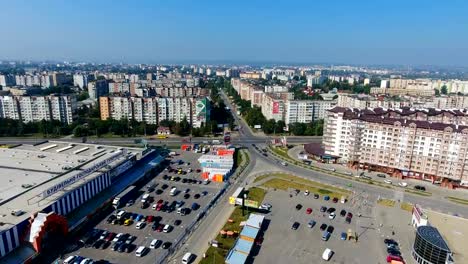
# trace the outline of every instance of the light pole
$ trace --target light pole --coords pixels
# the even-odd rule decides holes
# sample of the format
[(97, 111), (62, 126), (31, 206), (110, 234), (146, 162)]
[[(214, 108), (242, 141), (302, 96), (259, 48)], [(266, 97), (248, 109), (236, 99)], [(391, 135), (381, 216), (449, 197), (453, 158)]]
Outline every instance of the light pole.
[(245, 211), (245, 201), (247, 197), (247, 194), (245, 193), (243, 194), (242, 205), (242, 215), (245, 216), (244, 209)]

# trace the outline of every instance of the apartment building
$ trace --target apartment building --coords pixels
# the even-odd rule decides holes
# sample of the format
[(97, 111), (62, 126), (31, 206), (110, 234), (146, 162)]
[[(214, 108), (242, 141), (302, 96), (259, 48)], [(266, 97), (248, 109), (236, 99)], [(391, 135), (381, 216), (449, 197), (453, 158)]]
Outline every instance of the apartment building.
[(243, 72), (239, 74), (239, 77), (243, 79), (261, 79), (262, 77), (262, 73), (254, 72)]
[(362, 95), (364, 94), (339, 94), (337, 106), (362, 109), (367, 108), (376, 108), (380, 107), (385, 108), (400, 108), (409, 107), (425, 109), (426, 108), (449, 109), (459, 109), (468, 108), (468, 96), (458, 95), (444, 95), (437, 97), (401, 96), (397, 98), (384, 96)]
[(320, 119), (324, 119), (326, 115), (326, 111), (332, 108), (336, 105), (337, 101), (335, 100), (328, 101), (320, 100), (287, 100), (286, 103), (286, 108), (285, 121), (286, 125), (293, 123), (309, 123)]
[(87, 83), (87, 88), (90, 99), (96, 100), (102, 96), (104, 96), (108, 94), (109, 92), (107, 81), (108, 80), (98, 80), (94, 81), (91, 81)]
[(74, 74), (73, 77), (73, 82), (74, 86), (78, 86), (79, 88), (84, 89), (88, 87), (88, 83), (94, 80), (94, 75), (92, 74)]
[(210, 119), (210, 101), (206, 98), (174, 97), (149, 97), (145, 98), (137, 97), (130, 97), (111, 96), (107, 97), (100, 97), (100, 108), (101, 120), (106, 120), (109, 118), (120, 120), (125, 118), (147, 123), (152, 124), (156, 124), (163, 120), (172, 120), (176, 122), (180, 122), (185, 118), (194, 127), (200, 127), (202, 123), (207, 123)]
[(468, 164), (468, 114), (466, 110), (443, 110), (429, 109), (419, 110), (409, 109), (387, 110), (381, 108), (360, 110), (339, 107), (329, 110), (325, 120), (323, 144), (326, 154), (340, 156), (342, 161), (352, 167), (385, 172), (395, 177), (402, 178), (410, 177), (439, 183), (447, 187), (468, 186), (468, 168), (464, 165)]
[(261, 111), (267, 120), (272, 119), (277, 121), (281, 120), (284, 121), (286, 112), (286, 101), (293, 99), (293, 93), (264, 93), (262, 101)]
[(8, 74), (4, 75), (0, 75), (0, 86), (4, 87), (11, 86), (15, 85), (16, 84), (16, 80), (14, 75)]
[(76, 111), (76, 98), (72, 95), (51, 95), (49, 96), (4, 96), (0, 97), (0, 118), (8, 118), (18, 120), (20, 120), (25, 123), (32, 122), (36, 122), (44, 120), (48, 121), (51, 120), (57, 120), (63, 123), (70, 124), (73, 122), (74, 114)]

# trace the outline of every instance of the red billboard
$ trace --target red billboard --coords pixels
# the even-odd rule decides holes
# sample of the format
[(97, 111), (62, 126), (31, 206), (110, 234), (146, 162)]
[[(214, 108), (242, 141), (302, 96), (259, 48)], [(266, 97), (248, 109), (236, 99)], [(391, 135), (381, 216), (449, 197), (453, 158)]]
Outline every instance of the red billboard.
[(278, 114), (279, 112), (279, 102), (273, 102), (273, 109), (272, 113), (274, 114)]

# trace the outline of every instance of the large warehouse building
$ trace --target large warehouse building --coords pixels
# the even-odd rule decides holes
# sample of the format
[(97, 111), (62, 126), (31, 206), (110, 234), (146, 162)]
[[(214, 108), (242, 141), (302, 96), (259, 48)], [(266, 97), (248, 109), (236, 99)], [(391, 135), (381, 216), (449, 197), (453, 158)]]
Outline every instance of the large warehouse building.
[(36, 256), (48, 246), (53, 245), (52, 241), (58, 237), (64, 237), (87, 220), (114, 195), (146, 175), (165, 158), (155, 150), (63, 142), (59, 141), (46, 141), (33, 145), (21, 145), (0, 149), (0, 173), (1, 177), (0, 196), (0, 263), (22, 263), (27, 262)]

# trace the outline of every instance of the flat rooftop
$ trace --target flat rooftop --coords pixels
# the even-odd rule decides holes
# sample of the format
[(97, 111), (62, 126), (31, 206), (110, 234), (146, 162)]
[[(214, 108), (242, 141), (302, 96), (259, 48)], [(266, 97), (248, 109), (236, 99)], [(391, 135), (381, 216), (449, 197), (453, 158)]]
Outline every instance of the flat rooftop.
[[(36, 145), (20, 145), (10, 148), (0, 148), (0, 222), (9, 223), (0, 227), (0, 231), (5, 228), (9, 228), (8, 224), (14, 224), (29, 217), (31, 213), (39, 211), (46, 207), (69, 191), (74, 189), (98, 176), (103, 172), (112, 168), (133, 156), (141, 153), (143, 149), (91, 144), (73, 143), (62, 141), (47, 141)], [(115, 156), (120, 153), (121, 155), (109, 164), (46, 198), (42, 196), (43, 192), (49, 188), (83, 171), (92, 167), (97, 163)], [(26, 213), (19, 217), (11, 215), (11, 211), (20, 209)]]

